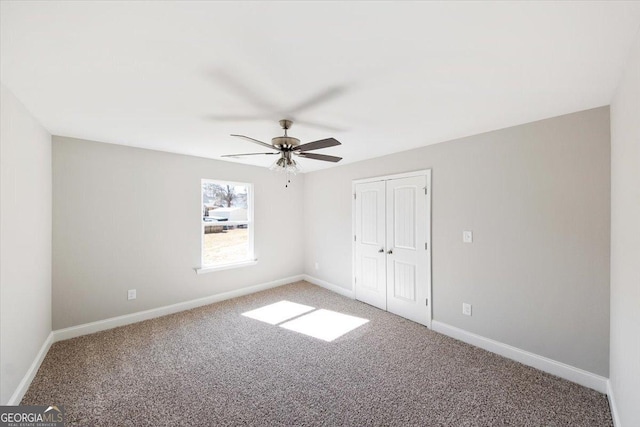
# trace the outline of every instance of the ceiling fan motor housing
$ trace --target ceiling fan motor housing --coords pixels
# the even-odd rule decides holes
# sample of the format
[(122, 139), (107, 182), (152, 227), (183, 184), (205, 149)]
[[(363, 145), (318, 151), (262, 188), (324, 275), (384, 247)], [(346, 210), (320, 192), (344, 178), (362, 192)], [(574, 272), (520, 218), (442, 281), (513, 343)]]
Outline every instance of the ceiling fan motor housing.
[(288, 136), (281, 136), (272, 138), (272, 145), (280, 149), (290, 149), (295, 147), (299, 145), (301, 141), (297, 138)]

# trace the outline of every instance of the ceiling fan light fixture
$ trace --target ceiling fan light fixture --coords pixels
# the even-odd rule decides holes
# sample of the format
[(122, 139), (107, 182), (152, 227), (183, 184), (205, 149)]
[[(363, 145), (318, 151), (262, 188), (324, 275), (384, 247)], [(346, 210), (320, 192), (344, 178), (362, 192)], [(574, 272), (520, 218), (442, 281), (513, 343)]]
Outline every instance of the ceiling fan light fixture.
[(301, 171), (300, 167), (295, 160), (290, 158), (283, 155), (271, 165), (269, 169), (276, 172), (284, 172), (287, 174), (291, 174), (295, 175)]
[(301, 172), (301, 168), (300, 167), (295, 160), (291, 159), (289, 159), (286, 166), (287, 172), (292, 174), (295, 175), (300, 172)]

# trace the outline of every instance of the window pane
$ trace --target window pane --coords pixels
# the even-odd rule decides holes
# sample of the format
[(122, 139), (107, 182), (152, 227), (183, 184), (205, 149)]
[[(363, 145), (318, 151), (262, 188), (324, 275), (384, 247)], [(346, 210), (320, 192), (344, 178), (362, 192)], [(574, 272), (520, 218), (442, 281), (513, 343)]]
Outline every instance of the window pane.
[(204, 243), (203, 252), (203, 261), (205, 265), (220, 264), (225, 264), (243, 261), (249, 259), (249, 237), (250, 225), (244, 225), (230, 226), (217, 224), (215, 225), (205, 225)]
[(253, 242), (251, 221), (252, 217), (251, 212), (250, 184), (222, 182), (218, 181), (202, 180), (202, 201), (203, 205), (202, 222), (203, 241), (202, 252), (202, 266), (220, 266), (249, 260), (253, 258)]
[[(247, 220), (247, 215), (249, 199), (248, 195), (249, 191), (248, 184), (241, 185), (239, 184), (203, 180), (202, 185), (203, 207), (203, 218), (211, 218), (232, 220), (239, 218), (238, 220)], [(244, 213), (242, 216), (242, 209)]]

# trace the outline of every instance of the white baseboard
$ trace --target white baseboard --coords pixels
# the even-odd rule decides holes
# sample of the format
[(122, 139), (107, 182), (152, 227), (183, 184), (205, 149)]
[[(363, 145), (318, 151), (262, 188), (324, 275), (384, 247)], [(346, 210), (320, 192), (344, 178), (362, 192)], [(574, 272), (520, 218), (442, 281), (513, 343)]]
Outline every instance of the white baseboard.
[(60, 341), (118, 327), (187, 310), (221, 301), (246, 295), (291, 283), (298, 281), (303, 280), (303, 275), (297, 275), (282, 279), (212, 295), (210, 296), (157, 308), (111, 318), (53, 331), (54, 342)]
[(618, 413), (612, 386), (610, 380), (607, 380), (607, 394), (610, 408), (612, 416), (613, 422), (614, 427), (622, 427)]
[(581, 385), (595, 390), (601, 393), (607, 393), (607, 378), (592, 373), (512, 346), (487, 338), (435, 320), (431, 322), (433, 330), (459, 340), (543, 371)]
[(28, 389), (39, 368), (54, 340), (54, 335), (51, 331), (45, 340), (30, 367), (7, 403), (7, 405), (15, 406), (20, 404), (21, 401)]
[(355, 299), (355, 294), (352, 290), (341, 287), (322, 280), (306, 274), (303, 275), (304, 280), (311, 283), (329, 290), (352, 299)]

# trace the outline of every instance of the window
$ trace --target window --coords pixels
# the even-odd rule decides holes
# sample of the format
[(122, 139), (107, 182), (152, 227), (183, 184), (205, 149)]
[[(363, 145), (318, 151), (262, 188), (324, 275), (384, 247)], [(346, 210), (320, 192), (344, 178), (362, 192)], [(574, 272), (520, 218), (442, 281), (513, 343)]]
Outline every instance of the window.
[(202, 217), (201, 230), (202, 236), (201, 267), (199, 271), (243, 265), (254, 262), (253, 235), (253, 204), (252, 185), (248, 183), (242, 183), (208, 180), (202, 179)]

